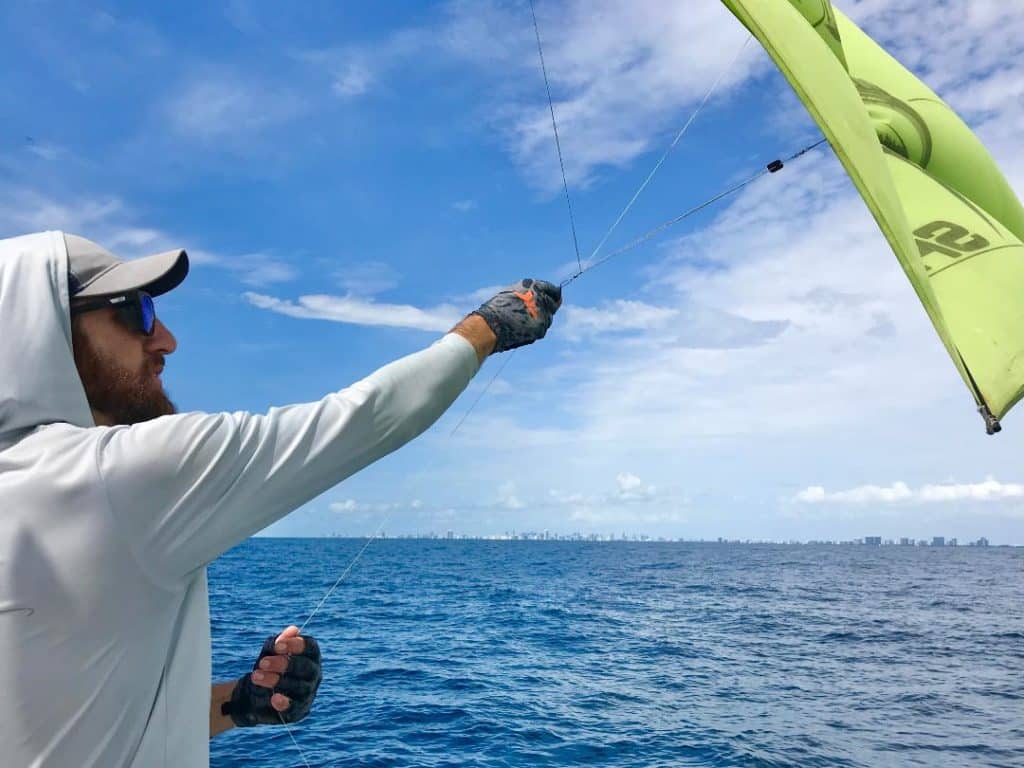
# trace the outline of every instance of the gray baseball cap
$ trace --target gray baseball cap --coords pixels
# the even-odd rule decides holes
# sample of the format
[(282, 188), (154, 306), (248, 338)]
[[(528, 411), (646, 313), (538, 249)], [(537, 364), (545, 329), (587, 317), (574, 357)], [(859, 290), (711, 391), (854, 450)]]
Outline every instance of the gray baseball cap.
[(189, 262), (185, 249), (176, 249), (128, 261), (122, 261), (96, 243), (79, 236), (65, 233), (64, 238), (68, 253), (69, 273), (69, 292), (74, 299), (121, 293), (133, 290), (144, 290), (153, 297), (170, 291), (184, 280), (189, 270)]

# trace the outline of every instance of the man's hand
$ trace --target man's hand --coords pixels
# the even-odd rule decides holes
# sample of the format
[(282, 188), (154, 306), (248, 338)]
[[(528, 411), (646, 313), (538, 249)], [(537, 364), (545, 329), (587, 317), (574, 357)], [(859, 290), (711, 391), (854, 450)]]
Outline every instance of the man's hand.
[(562, 300), (560, 287), (544, 281), (525, 279), (501, 291), (471, 314), (481, 316), (498, 339), (493, 351), (501, 352), (530, 344), (544, 337)]
[(251, 673), (239, 679), (233, 689), (229, 700), (221, 705), (221, 714), (229, 716), (236, 726), (245, 727), (266, 724), (291, 723), (300, 721), (308, 714), (322, 678), (320, 651), (315, 638), (299, 636), (299, 629), (292, 625), (276, 637), (272, 636), (266, 640)]

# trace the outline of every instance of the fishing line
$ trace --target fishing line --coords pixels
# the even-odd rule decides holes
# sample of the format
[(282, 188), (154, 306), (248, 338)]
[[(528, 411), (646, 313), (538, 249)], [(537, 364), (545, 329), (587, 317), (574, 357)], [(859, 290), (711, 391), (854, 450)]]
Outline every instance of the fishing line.
[(535, 12), (533, 0), (530, 0), (530, 6), (540, 62), (545, 85), (561, 173), (565, 198), (568, 210), (573, 241), (579, 269), (583, 269), (573, 212), (566, 177), (564, 162), (559, 137), (553, 104), (543, 52), (539, 28)]
[(618, 256), (635, 249), (669, 228), (696, 214), (717, 202), (738, 192), (764, 177), (778, 172), (784, 168), (785, 164), (794, 161), (826, 142), (826, 137), (784, 158), (776, 160), (761, 168), (758, 172), (739, 183), (719, 193), (673, 218), (649, 230), (632, 241), (590, 264), (586, 268), (560, 283), (560, 287), (564, 287), (577, 279), (582, 275)]
[[(660, 169), (671, 153), (688, 131), (690, 127), (707, 104), (726, 74), (733, 68), (753, 37), (748, 35), (743, 44), (725, 68), (721, 70), (717, 78), (705, 94), (701, 102), (677, 134), (671, 143), (611, 226), (588, 257), (588, 262), (595, 257), (631, 209), (634, 204)], [(580, 264), (579, 271), (573, 280), (585, 271)]]
[(299, 627), (299, 634), (301, 635), (302, 630), (307, 626), (320, 609), (361, 557), (368, 547), (378, 536), (393, 513), (393, 510), (386, 514), (374, 532), (367, 540), (358, 552), (338, 578), (316, 606), (303, 624)]
[(284, 719), (283, 715), (279, 710), (278, 714), (282, 724), (283, 724), (293, 744), (300, 755), (306, 768), (311, 768), (309, 763), (303, 751), (294, 736), (288, 722)]
[[(372, 535), (349, 562), (345, 567), (340, 576), (316, 605), (316, 606), (299, 628), (299, 636), (302, 637), (302, 632), (311, 621), (318, 610), (322, 608), (327, 601), (342, 582), (368, 547), (379, 537), (384, 527), (391, 518), (392, 512), (388, 512), (381, 521)], [(302, 762), (309, 768), (309, 762), (299, 743), (296, 739), (291, 727), (285, 717), (279, 711), (278, 716), (292, 740), (292, 742), (302, 758)]]
[(464, 414), (450, 434), (451, 437), (456, 433), (466, 419), (483, 397), (502, 372), (518, 349), (513, 349), (505, 358), (502, 364), (494, 375), (488, 382), (480, 393)]

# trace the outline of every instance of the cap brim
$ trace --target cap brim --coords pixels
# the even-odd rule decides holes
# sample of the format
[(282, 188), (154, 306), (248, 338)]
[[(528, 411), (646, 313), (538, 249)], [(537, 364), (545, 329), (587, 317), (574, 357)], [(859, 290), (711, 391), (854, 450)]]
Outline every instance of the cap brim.
[(189, 261), (185, 250), (178, 249), (119, 263), (92, 281), (82, 290), (74, 295), (76, 299), (80, 298), (114, 294), (135, 290), (144, 290), (152, 296), (157, 296), (173, 289), (184, 280), (189, 270)]

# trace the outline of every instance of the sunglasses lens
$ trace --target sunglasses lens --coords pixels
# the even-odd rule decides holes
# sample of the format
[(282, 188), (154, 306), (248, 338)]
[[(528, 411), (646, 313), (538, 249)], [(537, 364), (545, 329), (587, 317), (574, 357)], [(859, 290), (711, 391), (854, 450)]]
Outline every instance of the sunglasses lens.
[(148, 294), (140, 292), (139, 297), (140, 304), (139, 309), (140, 314), (139, 316), (142, 326), (140, 329), (145, 335), (152, 335), (154, 331), (156, 317), (153, 299)]

